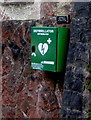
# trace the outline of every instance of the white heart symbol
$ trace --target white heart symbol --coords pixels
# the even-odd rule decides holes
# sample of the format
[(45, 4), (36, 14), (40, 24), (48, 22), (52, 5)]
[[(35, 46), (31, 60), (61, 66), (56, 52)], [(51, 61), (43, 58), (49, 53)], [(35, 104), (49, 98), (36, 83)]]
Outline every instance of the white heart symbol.
[(45, 55), (48, 50), (48, 46), (47, 43), (42, 44), (44, 43), (39, 43), (38, 47), (39, 51), (42, 55)]

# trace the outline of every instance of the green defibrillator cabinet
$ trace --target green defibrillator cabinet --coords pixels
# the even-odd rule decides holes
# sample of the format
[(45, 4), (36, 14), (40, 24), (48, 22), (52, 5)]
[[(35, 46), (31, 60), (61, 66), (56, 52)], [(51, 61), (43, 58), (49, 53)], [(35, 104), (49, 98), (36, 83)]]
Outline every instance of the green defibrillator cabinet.
[(61, 72), (65, 70), (67, 54), (69, 41), (69, 36), (70, 32), (69, 28), (63, 27), (32, 27), (31, 30), (31, 69), (36, 69), (46, 71)]

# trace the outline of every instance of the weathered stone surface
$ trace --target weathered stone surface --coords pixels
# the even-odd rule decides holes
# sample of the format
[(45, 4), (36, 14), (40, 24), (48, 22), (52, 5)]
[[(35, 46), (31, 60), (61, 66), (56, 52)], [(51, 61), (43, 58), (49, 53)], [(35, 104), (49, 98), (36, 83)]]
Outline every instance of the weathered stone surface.
[[(57, 118), (55, 117), (59, 118), (60, 117), (59, 108), (60, 110), (57, 98), (61, 93), (61, 91), (60, 90), (58, 94), (55, 94), (56, 90), (56, 84), (58, 84), (56, 76), (53, 78), (54, 75), (49, 72), (44, 72), (36, 70), (31, 70), (30, 67), (30, 55), (31, 51), (30, 46), (30, 40), (31, 42), (30, 35), (31, 31), (30, 30), (31, 27), (36, 25), (36, 21), (4, 21), (6, 22), (2, 22), (2, 42), (3, 46), (2, 59), (2, 66), (3, 70), (2, 79), (2, 91), (3, 109), (2, 107), (3, 117), (6, 118)], [(49, 113), (47, 116), (47, 112)], [(59, 99), (60, 101), (62, 100), (60, 99)], [(41, 111), (42, 109), (42, 113)], [(43, 115), (44, 113), (44, 117)]]
[[(80, 17), (86, 17), (84, 18), (88, 17), (86, 18), (91, 17), (90, 12), (91, 14), (91, 3), (90, 2), (86, 2), (86, 5), (85, 2), (76, 2), (74, 6), (74, 10), (77, 12), (74, 12), (75, 17), (79, 18)], [(78, 6), (78, 4), (79, 4), (79, 5)]]
[(22, 2), (17, 1), (13, 1), (15, 0), (9, 2), (5, 1), (7, 2), (3, 2), (1, 3), (0, 1), (0, 21), (3, 20), (23, 20), (36, 19), (40, 19), (40, 2), (37, 1), (33, 2), (32, 0), (28, 2), (26, 1), (27, 2), (20, 1)]
[[(15, 19), (14, 21), (6, 21), (2, 22), (2, 41), (0, 41), (0, 47), (2, 47), (2, 51), (0, 48), (0, 52), (2, 52), (2, 56), (0, 56), (2, 60), (2, 81), (0, 81), (2, 84), (2, 102), (3, 100), (2, 112), (3, 118), (17, 118), (21, 119), (26, 118), (60, 118), (60, 117), (68, 119), (75, 119), (88, 117), (87, 116), (89, 97), (89, 92), (86, 90), (85, 85), (86, 81), (85, 80), (88, 75), (88, 71), (86, 70), (87, 64), (89, 61), (89, 51), (91, 47), (90, 41), (91, 37), (91, 14), (90, 16), (91, 10), (91, 3), (60, 3), (46, 2), (41, 4), (41, 18), (43, 19), (37, 20), (30, 20), (31, 18), (27, 14), (23, 16), (24, 19), (28, 19), (28, 21), (17, 21), (15, 16), (18, 16), (17, 19), (23, 18), (19, 13), (12, 16), (13, 12), (11, 9), (15, 10), (15, 5), (14, 6), (10, 5), (0, 7), (1, 12), (0, 13), (2, 19), (5, 20)], [(67, 15), (69, 14), (71, 15), (70, 36), (69, 52), (68, 53), (67, 64), (65, 78), (64, 82), (63, 79), (64, 73), (56, 73), (34, 70), (30, 70), (30, 62), (31, 60), (30, 55), (31, 51), (30, 47), (31, 43), (31, 30), (30, 30), (32, 26), (48, 26), (69, 27), (69, 25), (61, 24), (63, 25), (57, 25), (56, 20), (56, 15)], [(29, 5), (25, 6), (25, 5), (20, 7), (16, 5), (17, 7), (16, 9), (19, 11), (23, 10), (23, 6), (26, 10)], [(10, 15), (5, 13), (12, 12)], [(6, 9), (3, 13), (3, 11), (6, 6)], [(63, 88), (63, 82), (64, 84), (64, 91)]]
[(87, 118), (87, 112), (89, 108), (88, 106), (89, 102), (88, 96), (89, 96), (88, 92), (85, 87), (86, 79), (86, 78), (89, 74), (85, 67), (87, 67), (90, 60), (89, 59), (89, 51), (91, 48), (90, 35), (91, 29), (88, 24), (89, 24), (88, 21), (90, 20), (91, 16), (90, 11), (91, 13), (91, 3), (89, 2), (84, 3), (84, 2), (81, 3), (77, 2), (79, 3), (74, 3), (72, 18), (71, 25), (71, 36), (69, 48), (68, 56), (66, 73), (64, 85), (63, 103), (62, 106), (62, 116), (65, 118)]
[(82, 112), (77, 111), (73, 110), (75, 111), (68, 109), (64, 108), (63, 110), (62, 108), (62, 118), (66, 119), (64, 118), (71, 119), (78, 119), (81, 118), (79, 119), (83, 118)]
[(41, 3), (41, 18), (45, 18), (43, 19), (47, 18), (46, 19), (50, 17), (55, 16), (56, 12), (56, 8), (57, 6), (56, 2), (44, 2), (46, 3)]
[(4, 117), (8, 119), (9, 118), (13, 118), (15, 115), (15, 110), (13, 108), (9, 107), (5, 106), (7, 107), (3, 107), (2, 109), (2, 113)]
[(39, 97), (38, 103), (39, 102), (38, 106), (43, 110), (49, 112), (54, 110), (58, 108), (59, 107), (57, 101), (57, 97), (56, 99), (55, 93), (54, 93), (48, 89), (46, 88), (42, 88), (41, 92), (40, 90), (38, 97)]
[(65, 1), (63, 2), (59, 1), (57, 4), (57, 8), (56, 13), (58, 16), (65, 15), (70, 15), (72, 11), (73, 7), (72, 1), (70, 0), (66, 2)]
[(63, 101), (63, 105), (69, 108), (69, 109), (73, 109), (81, 111), (82, 109), (82, 96), (76, 92), (69, 91), (65, 91), (64, 94)]

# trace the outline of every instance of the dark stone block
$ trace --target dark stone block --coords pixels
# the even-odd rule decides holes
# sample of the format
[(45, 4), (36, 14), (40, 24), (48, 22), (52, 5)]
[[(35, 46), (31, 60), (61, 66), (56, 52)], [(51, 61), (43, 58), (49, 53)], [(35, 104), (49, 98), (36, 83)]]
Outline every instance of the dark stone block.
[[(73, 70), (70, 71), (69, 69), (66, 73), (66, 78), (70, 78), (69, 79), (73, 78), (74, 74)], [(67, 79), (67, 81), (68, 81), (68, 80)]]
[[(70, 43), (68, 55), (68, 63), (73, 63), (71, 64), (75, 63), (82, 64), (84, 59), (84, 61), (88, 61), (88, 57), (87, 50), (89, 49), (87, 45), (80, 42), (75, 43), (77, 42), (73, 43), (75, 42), (71, 43)], [(73, 37), (73, 39), (74, 39), (74, 38)], [(79, 40), (80, 40), (80, 39), (79, 38)], [(77, 61), (78, 60), (80, 61)], [(84, 62), (84, 64), (85, 64), (85, 63)]]
[(76, 79), (79, 79), (80, 81), (84, 81), (85, 77), (85, 76), (82, 69), (76, 69), (75, 71), (75, 75)]
[(72, 93), (72, 91), (64, 91), (63, 100), (62, 99), (63, 103), (63, 106), (68, 107), (70, 106), (71, 99)]
[(75, 109), (81, 111), (82, 111), (82, 95), (75, 93), (73, 93), (71, 97), (70, 109)]
[(91, 29), (87, 29), (89, 30), (85, 30), (84, 33), (85, 38), (86, 42), (90, 42), (91, 40)]
[(84, 95), (83, 98), (83, 102), (82, 100), (83, 104), (83, 109), (87, 108), (89, 101), (90, 97), (88, 95)]
[(65, 82), (64, 87), (64, 89), (68, 90), (69, 88), (71, 90), (72, 89), (73, 81), (69, 81), (71, 80), (69, 79), (68, 78), (69, 82)]
[(82, 81), (78, 80), (76, 80), (73, 82), (72, 89), (72, 90), (80, 92), (82, 92), (83, 88), (83, 84)]
[(89, 30), (91, 27), (91, 18), (89, 18), (88, 21), (87, 26)]
[(90, 16), (91, 10), (91, 4), (90, 6), (91, 3), (87, 2), (75, 2), (74, 7), (74, 11), (76, 11), (75, 16), (78, 17), (78, 16), (81, 17), (81, 16), (85, 17), (88, 16), (86, 17)]
[(77, 43), (75, 47), (77, 51), (76, 52), (78, 51), (83, 52), (85, 52), (86, 51), (85, 44), (78, 42), (80, 43)]
[(67, 112), (67, 110), (66, 109), (62, 109), (61, 111), (62, 115), (62, 118), (66, 118)]
[[(79, 33), (80, 42), (85, 43), (89, 42), (91, 39), (90, 34), (91, 36), (91, 30), (89, 29), (87, 30), (85, 30)], [(85, 49), (85, 46), (84, 47)]]
[[(68, 119), (74, 118), (72, 120), (76, 118), (82, 118), (82, 112), (83, 105), (85, 110), (86, 108), (85, 104), (86, 105), (88, 95), (84, 98), (82, 98), (82, 93), (84, 90), (84, 82), (86, 75), (84, 69), (87, 65), (87, 63), (89, 60), (88, 50), (90, 50), (91, 48), (90, 44), (91, 36), (90, 24), (91, 18), (90, 20), (91, 14), (91, 2), (76, 2), (74, 3), (73, 14), (71, 24), (71, 29), (70, 42), (68, 56), (68, 61), (67, 63), (68, 65), (66, 69), (66, 74), (64, 88), (65, 88), (63, 97), (63, 101), (62, 106), (63, 104), (62, 111), (62, 115), (64, 119), (66, 117)], [(69, 66), (70, 63), (72, 67), (73, 65), (74, 67), (75, 68), (69, 67)], [(77, 112), (80, 111), (81, 111), (81, 112)], [(83, 99), (87, 99), (85, 100)], [(66, 109), (67, 108), (69, 109)]]
[[(88, 27), (87, 26), (88, 18), (86, 18), (82, 16), (83, 17), (77, 17), (76, 19), (74, 16), (71, 22), (71, 26), (72, 26), (71, 28), (72, 34), (73, 33), (77, 33), (77, 31), (82, 32), (84, 30)], [(72, 30), (76, 30), (74, 31), (72, 31)], [(80, 26), (80, 27), (79, 28), (79, 26)], [(79, 34), (80, 33), (78, 33), (78, 34)], [(77, 36), (76, 35), (76, 37), (77, 37)], [(80, 30), (81, 30), (81, 31), (80, 31)]]
[[(70, 110), (64, 109), (61, 111), (62, 115), (62, 120), (63, 120), (67, 119), (65, 120), (74, 120), (72, 119), (77, 120), (78, 120), (78, 118), (82, 118), (82, 114), (83, 116), (82, 112)], [(80, 119), (80, 120), (81, 120), (82, 119)], [(63, 119), (63, 118), (64, 118), (64, 119)]]
[(78, 79), (72, 78), (68, 78), (67, 81), (65, 81), (64, 87), (66, 90), (70, 90), (80, 92), (84, 91), (83, 90), (83, 85), (82, 81), (81, 81)]
[(81, 78), (79, 79), (83, 81), (83, 80), (85, 76), (81, 73), (77, 73), (79, 74), (76, 74), (76, 77)]
[(75, 109), (81, 111), (82, 111), (82, 95), (78, 94), (78, 92), (74, 92), (70, 90), (71, 91), (67, 91), (67, 89), (64, 93), (63, 98), (63, 106), (68, 107), (70, 109)]
[[(75, 59), (75, 55), (76, 47), (76, 43), (70, 43), (69, 48), (68, 57), (68, 61), (69, 63), (73, 63)], [(77, 53), (76, 52), (76, 54), (77, 54)]]

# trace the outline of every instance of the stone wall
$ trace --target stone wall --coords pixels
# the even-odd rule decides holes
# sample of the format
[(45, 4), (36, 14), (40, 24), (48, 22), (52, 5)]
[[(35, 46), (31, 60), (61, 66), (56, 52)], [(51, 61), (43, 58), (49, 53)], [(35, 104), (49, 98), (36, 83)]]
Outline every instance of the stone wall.
[[(30, 54), (30, 49), (31, 39), (30, 30), (32, 26), (37, 26), (35, 25), (42, 26), (50, 23), (46, 22), (49, 20), (51, 22), (48, 18), (44, 19), (39, 20), (17, 21), (6, 21), (2, 22), (2, 65), (3, 71), (2, 76), (2, 98), (3, 102), (2, 109), (2, 116), (5, 118), (60, 118), (60, 109), (61, 105), (60, 104), (62, 97), (61, 98), (61, 93), (62, 85), (59, 85), (58, 80), (60, 80), (60, 74), (56, 73), (31, 70), (30, 67), (30, 59), (31, 61)], [(46, 11), (44, 16), (48, 16), (49, 13), (52, 16), (51, 14), (53, 9), (55, 6), (54, 4), (45, 3), (45, 10), (47, 10), (46, 6), (47, 7), (49, 8), (47, 13), (47, 15)], [(51, 25), (53, 24), (52, 22)]]
[[(53, 2), (49, 3), (45, 2), (44, 4), (42, 1), (41, 5), (40, 15), (40, 19), (33, 19), (29, 18), (26, 20), (13, 20), (2, 13), (1, 16), (3, 20), (2, 22), (2, 41), (0, 41), (0, 47), (2, 47), (2, 57), (1, 55), (2, 63), (2, 100), (2, 117), (5, 118), (62, 118), (86, 118), (89, 108), (89, 91), (85, 88), (86, 79), (89, 74), (87, 70), (87, 64), (89, 60), (89, 51), (91, 47), (90, 37), (91, 31), (91, 14), (90, 16), (91, 10), (91, 3), (60, 3)], [(66, 71), (64, 80), (64, 73), (55, 73), (43, 71), (33, 70), (30, 69), (30, 62), (31, 60), (30, 55), (31, 51), (30, 47), (31, 43), (31, 32), (30, 30), (32, 26), (59, 26), (70, 27), (70, 41), (68, 54)], [(58, 25), (56, 21), (56, 15), (67, 15), (70, 14), (71, 18), (71, 23), (67, 25), (66, 24)]]
[(87, 115), (89, 108), (89, 98), (89, 92), (86, 88), (86, 79), (89, 75), (90, 74), (87, 70), (87, 67), (90, 62), (91, 62), (91, 58), (89, 58), (89, 56), (91, 53), (88, 52), (91, 51), (91, 14), (91, 3), (81, 3), (77, 2), (79, 3), (74, 3), (74, 6), (72, 14), (72, 18), (70, 27), (71, 33), (70, 38), (70, 42), (68, 56), (67, 66), (65, 78), (64, 89), (63, 97), (62, 102), (62, 117), (66, 117), (71, 119), (72, 118), (87, 118), (88, 115)]

